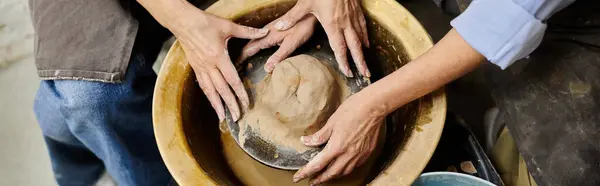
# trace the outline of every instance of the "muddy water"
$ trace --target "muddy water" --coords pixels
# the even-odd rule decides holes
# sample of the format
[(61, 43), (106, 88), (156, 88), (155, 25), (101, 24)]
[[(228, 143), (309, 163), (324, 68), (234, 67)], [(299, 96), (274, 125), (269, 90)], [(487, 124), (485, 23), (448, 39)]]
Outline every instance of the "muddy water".
[[(294, 171), (289, 171), (271, 168), (256, 161), (242, 150), (237, 144), (228, 132), (221, 132), (221, 140), (223, 147), (223, 152), (228, 164), (231, 168), (238, 179), (247, 186), (273, 186), (296, 185), (300, 186), (304, 185), (308, 185), (308, 178), (296, 184), (292, 182)], [(365, 165), (357, 168), (349, 175), (322, 185), (329, 186), (344, 186), (363, 185), (370, 169), (371, 169), (376, 158), (380, 151), (380, 145)], [(380, 138), (379, 144), (384, 144), (383, 143), (382, 138)], [(379, 136), (384, 136), (384, 132)]]

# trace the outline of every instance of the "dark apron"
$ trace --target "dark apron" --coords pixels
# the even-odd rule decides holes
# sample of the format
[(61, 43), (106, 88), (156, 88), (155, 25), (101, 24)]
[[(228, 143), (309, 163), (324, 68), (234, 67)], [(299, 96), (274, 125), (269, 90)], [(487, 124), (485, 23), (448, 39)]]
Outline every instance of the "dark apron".
[(600, 0), (580, 0), (553, 16), (547, 23), (548, 29), (541, 45), (528, 58), (518, 61), (504, 71), (491, 64), (485, 65), (484, 70), (487, 81), (497, 105), (506, 114), (505, 122), (517, 144), (519, 150), (538, 185), (600, 185), (600, 46)]

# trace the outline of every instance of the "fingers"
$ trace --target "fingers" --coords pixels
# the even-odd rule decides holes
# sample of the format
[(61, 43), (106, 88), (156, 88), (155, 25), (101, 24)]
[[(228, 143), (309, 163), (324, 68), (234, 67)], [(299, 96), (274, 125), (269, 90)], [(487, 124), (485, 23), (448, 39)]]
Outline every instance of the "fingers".
[(365, 45), (364, 44), (363, 38), (363, 34), (359, 24), (358, 17), (359, 16), (353, 16), (352, 19), (352, 27), (350, 28), (346, 28), (345, 30), (351, 29), (355, 31), (356, 33), (356, 34), (360, 40), (361, 44)]
[[(282, 61), (294, 52), (296, 48), (305, 43), (309, 39), (312, 34), (316, 20), (312, 15), (298, 22), (294, 28), (289, 30), (280, 32), (276, 31), (269, 33), (266, 37), (250, 41), (242, 50), (242, 53), (238, 59), (239, 63), (257, 53), (262, 49), (269, 48), (276, 45), (279, 45), (279, 49), (273, 54), (272, 54), (264, 65), (265, 71), (270, 72), (273, 70), (275, 65)], [(270, 27), (271, 23), (265, 27)]]
[(308, 38), (309, 37), (304, 37), (304, 38), (291, 35), (293, 36), (285, 37), (278, 50), (273, 54), (272, 54), (266, 62), (264, 66), (265, 70), (270, 73), (274, 68), (276, 64), (280, 63), (282, 61), (295, 51), (296, 47), (297, 48), (304, 43), (305, 43)]
[(363, 44), (368, 48), (370, 48), (370, 42), (368, 38), (368, 34), (366, 26), (366, 22), (364, 17), (365, 16), (361, 14), (359, 17), (359, 24), (362, 35)]
[(260, 51), (260, 45), (259, 40), (252, 40), (246, 44), (242, 49), (242, 54), (241, 52), (239, 59), (238, 57), (237, 63), (245, 61), (248, 58), (254, 55)]
[(209, 71), (209, 75), (214, 84), (215, 88), (228, 107), (234, 121), (238, 121), (240, 114), (240, 110), (235, 97), (232, 92), (220, 71), (216, 69), (214, 69)]
[(252, 40), (247, 44), (243, 47), (242, 52), (240, 56), (237, 61), (238, 62), (242, 62), (248, 58), (256, 54), (262, 49), (268, 48), (272, 46), (268, 46), (267, 42), (266, 38), (261, 38), (263, 39), (253, 40)]
[(346, 39), (347, 44), (354, 62), (356, 65), (358, 70), (362, 75), (366, 77), (370, 77), (370, 72), (367, 67), (366, 63), (364, 59), (361, 42), (355, 30), (351, 28), (347, 28), (344, 32), (344, 35)]
[(353, 77), (352, 71), (350, 69), (348, 65), (346, 53), (347, 49), (346, 48), (346, 42), (344, 38), (343, 32), (337, 27), (333, 26), (325, 26), (324, 24), (324, 28), (327, 35), (329, 39), (330, 45), (333, 51), (340, 70), (342, 71), (342, 73), (348, 77)]
[(320, 174), (319, 175), (312, 178), (309, 185), (317, 185), (338, 177), (347, 175), (353, 171), (357, 157), (355, 156), (343, 155), (334, 160), (332, 163), (331, 162), (325, 171), (324, 171)]
[[(228, 55), (222, 55), (224, 56), (220, 63), (219, 64), (219, 69), (221, 72), (226, 81), (231, 87), (234, 91), (236, 95), (239, 99), (242, 104), (244, 109), (248, 109), (249, 105), (249, 99), (248, 95), (240, 78), (237, 72)], [(234, 121), (235, 120), (239, 119), (234, 117)], [(235, 100), (235, 96), (234, 98), (234, 102)], [(238, 116), (239, 118), (239, 114), (238, 112)]]
[(305, 145), (313, 147), (322, 145), (323, 144), (327, 142), (331, 136), (332, 132), (330, 125), (326, 125), (318, 131), (311, 135), (307, 136), (301, 136), (301, 140)]
[(218, 93), (215, 88), (211, 79), (209, 75), (205, 73), (198, 73), (197, 71), (196, 76), (197, 80), (200, 87), (204, 93), (207, 97), (211, 105), (216, 112), (220, 122), (224, 120), (225, 117), (224, 108)]
[(296, 5), (285, 14), (281, 17), (280, 17), (276, 23), (275, 22), (274, 28), (278, 30), (286, 30), (290, 28), (294, 25), (306, 15), (308, 14), (310, 10), (310, 6), (305, 2), (307, 1), (297, 1)]
[(359, 159), (358, 160), (356, 166), (360, 166), (364, 164), (368, 160), (370, 156), (364, 156)]
[(319, 153), (303, 168), (296, 172), (296, 173), (293, 177), (293, 182), (297, 182), (301, 180), (311, 176), (316, 173), (320, 171), (328, 165), (338, 154), (338, 152), (332, 149), (331, 146), (326, 146), (324, 150)]
[[(345, 176), (351, 174), (354, 169), (360, 165), (361, 164), (357, 164), (361, 161), (360, 160), (356, 155), (354, 158), (350, 160), (348, 164), (346, 165), (342, 174), (342, 176)], [(365, 156), (368, 157), (370, 156)]]
[(360, 28), (354, 28), (357, 30), (361, 33), (360, 36), (364, 45), (368, 48), (370, 47), (370, 43), (368, 39), (368, 34), (367, 30), (365, 17), (362, 11), (361, 5), (359, 1), (356, 5), (356, 9), (357, 9), (356, 13), (359, 14), (355, 17), (358, 17), (358, 21), (357, 26)]
[(269, 31), (269, 29), (267, 28), (263, 28), (259, 29), (236, 24), (232, 22), (231, 23), (231, 27), (230, 34), (232, 37), (248, 39), (256, 39), (261, 38), (267, 35)]
[(327, 169), (317, 176), (312, 179), (309, 184), (311, 186), (319, 184), (340, 176), (343, 172), (346, 164), (348, 163), (349, 159), (345, 158), (348, 156), (343, 156), (345, 157), (339, 157), (334, 160), (327, 168)]

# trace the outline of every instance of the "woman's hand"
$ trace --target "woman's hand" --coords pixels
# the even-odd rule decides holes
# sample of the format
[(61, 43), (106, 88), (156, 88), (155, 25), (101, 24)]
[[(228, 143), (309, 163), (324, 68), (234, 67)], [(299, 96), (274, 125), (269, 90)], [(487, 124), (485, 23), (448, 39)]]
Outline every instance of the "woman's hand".
[(279, 20), (276, 20), (268, 24), (264, 27), (270, 30), (269, 34), (265, 37), (258, 39), (251, 40), (242, 50), (242, 53), (238, 61), (243, 61), (249, 57), (254, 55), (262, 49), (266, 49), (274, 46), (279, 45), (279, 49), (273, 54), (269, 58), (265, 64), (264, 67), (267, 72), (271, 72), (276, 64), (287, 58), (297, 48), (308, 40), (312, 35), (314, 30), (314, 26), (317, 20), (314, 16), (310, 15), (305, 17), (290, 29), (283, 31), (274, 30), (274, 24)]
[(351, 173), (353, 169), (365, 163), (376, 147), (381, 124), (387, 114), (386, 104), (369, 106), (369, 103), (373, 103), (370, 96), (359, 92), (346, 100), (342, 104), (319, 131), (309, 136), (305, 136), (301, 137), (302, 142), (308, 146), (318, 146), (328, 142), (324, 149), (318, 154), (304, 167), (297, 172), (293, 177), (293, 181), (296, 182), (308, 177), (313, 176), (309, 185), (316, 185), (337, 177), (347, 175)]
[(375, 146), (379, 128), (385, 116), (403, 105), (437, 89), (449, 82), (465, 74), (478, 67), (485, 58), (473, 48), (460, 36), (456, 30), (453, 29), (432, 48), (411, 62), (405, 65), (391, 74), (381, 79), (348, 98), (329, 119), (324, 127), (313, 135), (302, 138), (306, 145), (315, 146), (329, 141), (323, 150), (304, 167), (295, 174), (294, 181), (298, 181), (325, 169), (321, 174), (313, 178), (312, 183), (320, 183), (335, 176), (347, 174), (355, 167), (366, 160)]
[(370, 77), (370, 73), (365, 62), (362, 50), (362, 45), (369, 47), (369, 43), (368, 38), (365, 19), (361, 7), (360, 0), (298, 0), (295, 6), (283, 16), (275, 23), (274, 27), (279, 30), (287, 30), (293, 26), (308, 14), (311, 13), (319, 20), (328, 36), (331, 47), (334, 53), (340, 69), (347, 76), (354, 77), (348, 65), (346, 53), (348, 47), (352, 57), (359, 71), (363, 76)]
[(248, 107), (249, 103), (248, 95), (233, 64), (228, 54), (227, 45), (227, 40), (232, 37), (251, 39), (256, 39), (261, 38), (267, 35), (269, 29), (259, 29), (238, 25), (228, 20), (211, 15), (193, 7), (181, 11), (180, 19), (176, 25), (169, 28), (181, 43), (188, 61), (195, 73), (198, 83), (212, 105), (221, 121), (225, 118), (224, 109), (221, 99), (223, 99), (230, 111), (234, 120), (238, 120), (241, 114), (236, 97), (238, 98), (245, 109)]

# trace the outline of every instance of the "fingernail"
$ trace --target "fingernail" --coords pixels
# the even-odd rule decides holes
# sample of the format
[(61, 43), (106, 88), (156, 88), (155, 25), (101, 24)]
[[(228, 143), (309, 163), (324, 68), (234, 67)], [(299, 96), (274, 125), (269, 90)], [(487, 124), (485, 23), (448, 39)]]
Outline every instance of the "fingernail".
[[(309, 145), (315, 145), (321, 142), (322, 140), (318, 137), (320, 136), (314, 135), (309, 139), (308, 138), (306, 143)], [(318, 169), (318, 167), (315, 168)]]
[(302, 179), (303, 179), (303, 176), (301, 175), (294, 175), (293, 178), (293, 182), (296, 183)]
[(351, 70), (349, 69), (347, 69), (346, 72), (348, 77), (353, 77), (353, 74)]
[(235, 111), (233, 115), (234, 122), (235, 122), (239, 119), (240, 115), (239, 111)]
[(313, 182), (308, 185), (310, 186), (316, 186), (320, 183), (314, 182)]
[(218, 114), (219, 122), (223, 122), (224, 120), (224, 116), (222, 114)]
[(338, 67), (342, 73), (346, 76), (348, 76), (347, 72), (349, 71), (345, 70), (345, 68), (343, 66), (339, 65)]
[(366, 68), (365, 73), (366, 77), (371, 77), (371, 74), (369, 70), (367, 69)]
[(272, 70), (270, 69), (266, 66), (265, 65), (264, 69), (267, 73), (271, 73)]
[(347, 71), (342, 71), (343, 74), (347, 77), (348, 77)]
[(280, 30), (286, 29), (284, 28), (287, 27), (289, 23), (288, 21), (282, 20), (278, 22), (273, 26), (277, 29)]
[(301, 136), (300, 138), (301, 142), (305, 143), (303, 144), (307, 144), (311, 141), (307, 138), (309, 137)]
[(268, 60), (265, 65), (264, 68), (266, 72), (270, 73), (273, 69), (273, 67), (272, 62), (271, 62)]

